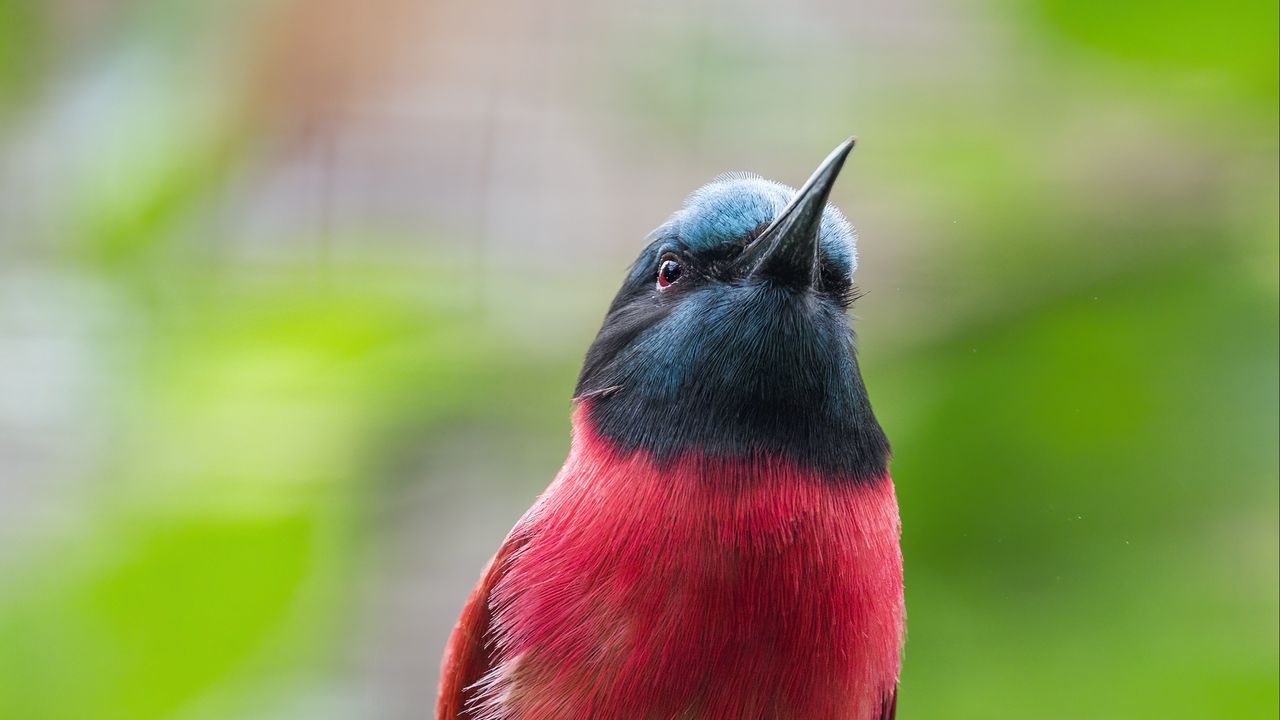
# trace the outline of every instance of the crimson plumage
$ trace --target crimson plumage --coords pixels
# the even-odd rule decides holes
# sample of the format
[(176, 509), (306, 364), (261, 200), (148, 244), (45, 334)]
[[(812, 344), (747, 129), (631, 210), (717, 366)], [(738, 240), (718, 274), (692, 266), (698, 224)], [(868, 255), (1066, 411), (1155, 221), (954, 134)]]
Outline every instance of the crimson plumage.
[(662, 468), (639, 451), (622, 452), (592, 430), (583, 408), (578, 408), (570, 457), (550, 487), (511, 532), (473, 595), (448, 651), (440, 718), (555, 720), (567, 718), (695, 718), (702, 720), (777, 718), (832, 720), (891, 717), (903, 631), (902, 576), (897, 507), (890, 478), (832, 489), (826, 480), (782, 461), (767, 466), (688, 456)]

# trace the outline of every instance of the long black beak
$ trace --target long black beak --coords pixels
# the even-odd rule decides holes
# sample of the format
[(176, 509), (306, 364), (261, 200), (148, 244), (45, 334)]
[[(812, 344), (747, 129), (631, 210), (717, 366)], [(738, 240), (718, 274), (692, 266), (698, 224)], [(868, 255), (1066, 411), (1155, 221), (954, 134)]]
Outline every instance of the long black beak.
[(734, 264), (747, 270), (750, 276), (766, 279), (775, 284), (796, 289), (801, 289), (815, 286), (819, 279), (819, 235), (823, 213), (832, 187), (848, 155), (854, 146), (856, 139), (851, 137), (833, 150), (801, 188), (795, 197), (762, 233), (744, 251)]

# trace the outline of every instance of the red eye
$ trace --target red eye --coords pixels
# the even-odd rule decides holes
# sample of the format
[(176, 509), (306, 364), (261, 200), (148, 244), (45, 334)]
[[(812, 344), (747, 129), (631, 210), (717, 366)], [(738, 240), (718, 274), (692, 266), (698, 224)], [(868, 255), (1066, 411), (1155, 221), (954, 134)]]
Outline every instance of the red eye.
[(675, 255), (669, 253), (663, 256), (659, 263), (657, 283), (660, 288), (664, 288), (674, 283), (681, 277), (683, 269), (678, 259)]

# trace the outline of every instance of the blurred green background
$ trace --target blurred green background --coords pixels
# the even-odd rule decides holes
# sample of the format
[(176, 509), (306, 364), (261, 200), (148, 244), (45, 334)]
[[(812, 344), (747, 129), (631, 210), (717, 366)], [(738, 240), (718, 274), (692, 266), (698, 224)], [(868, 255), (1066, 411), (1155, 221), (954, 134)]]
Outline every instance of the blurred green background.
[(752, 170), (795, 185), (844, 136), (861, 140), (834, 198), (861, 230), (857, 324), (867, 382), (892, 442), (904, 523), (910, 627), (901, 694), (901, 718), (1276, 718), (1278, 711), (1280, 288), (1276, 2), (1120, 1), (614, 2), (0, 0), (0, 719), (429, 718), (441, 647), (467, 591), (511, 524), (554, 474), (567, 448), (569, 398), (579, 361), (629, 260), (686, 193), (726, 169)]

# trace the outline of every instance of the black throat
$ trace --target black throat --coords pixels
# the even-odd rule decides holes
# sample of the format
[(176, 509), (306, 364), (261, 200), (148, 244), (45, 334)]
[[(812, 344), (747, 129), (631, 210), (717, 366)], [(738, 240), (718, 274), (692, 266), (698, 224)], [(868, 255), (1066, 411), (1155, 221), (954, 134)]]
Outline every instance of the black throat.
[(789, 461), (838, 482), (868, 482), (885, 475), (890, 454), (889, 444), (872, 411), (855, 356), (852, 333), (843, 307), (815, 291), (795, 292), (762, 285), (703, 286), (677, 304), (654, 303), (648, 293), (625, 287), (615, 300), (602, 329), (587, 354), (575, 394), (579, 399), (589, 399), (588, 418), (597, 431), (626, 450), (645, 450), (664, 463), (686, 455)]

